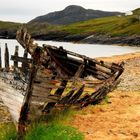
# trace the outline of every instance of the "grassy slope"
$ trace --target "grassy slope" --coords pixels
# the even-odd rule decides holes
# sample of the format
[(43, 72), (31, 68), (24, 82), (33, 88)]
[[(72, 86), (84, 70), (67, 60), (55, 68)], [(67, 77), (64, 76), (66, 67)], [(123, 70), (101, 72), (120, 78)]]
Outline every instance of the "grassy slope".
[(134, 10), (133, 13), (136, 15), (140, 15), (140, 8), (138, 8)]
[(31, 24), (27, 24), (26, 26), (29, 31), (30, 32), (34, 35), (46, 34), (47, 33), (50, 31), (55, 31), (59, 29), (59, 26), (49, 25), (51, 24), (45, 23), (33, 23)]
[(7, 29), (5, 30), (11, 29), (15, 30), (16, 29), (21, 25), (20, 23), (8, 22), (0, 21), (0, 29)]
[(119, 17), (115, 17), (115, 16), (113, 17), (109, 17), (96, 19), (83, 22), (70, 25), (62, 27), (61, 26), (61, 30), (63, 30), (72, 34), (94, 34), (92, 33), (99, 34), (106, 34), (114, 36), (132, 35), (140, 35), (140, 30), (137, 29), (140, 29), (140, 21), (135, 17), (137, 16), (130, 16), (124, 17), (126, 16)]
[(40, 24), (36, 23), (27, 25), (28, 28), (31, 33), (40, 35), (41, 34), (46, 34), (51, 31), (58, 32), (65, 32), (73, 35), (74, 34), (105, 34), (113, 36), (123, 36), (136, 35), (140, 35), (140, 30), (137, 29), (140, 29), (140, 20), (137, 19), (137, 16), (132, 15), (134, 16), (129, 16), (115, 17), (117, 16), (110, 17), (100, 18), (86, 21), (72, 24), (64, 26), (53, 26), (49, 24), (45, 23)]
[[(23, 139), (24, 140), (84, 140), (84, 135), (76, 129), (68, 124), (68, 120), (69, 122), (77, 112), (67, 109), (62, 111), (56, 110), (52, 111), (51, 113), (46, 116), (42, 117), (34, 122), (31, 123), (33, 124), (28, 125), (27, 129), (26, 133), (27, 132)], [(14, 125), (9, 123), (10, 124), (0, 124), (0, 140), (16, 140), (17, 135), (16, 130)]]
[[(74, 34), (105, 34), (113, 36), (123, 36), (136, 35), (140, 35), (140, 20), (137, 19), (137, 16), (133, 15), (134, 16), (128, 16), (116, 17), (118, 16), (110, 17), (100, 18), (77, 23), (64, 26), (57, 26), (51, 25), (47, 23), (43, 23), (41, 24), (37, 23), (29, 24), (26, 25), (30, 33), (31, 33), (34, 35), (42, 35), (46, 34), (51, 31), (56, 32), (65, 32), (73, 35)], [(1, 22), (0, 20), (0, 31), (1, 29), (12, 30), (17, 30), (21, 24), (17, 23), (7, 22)]]

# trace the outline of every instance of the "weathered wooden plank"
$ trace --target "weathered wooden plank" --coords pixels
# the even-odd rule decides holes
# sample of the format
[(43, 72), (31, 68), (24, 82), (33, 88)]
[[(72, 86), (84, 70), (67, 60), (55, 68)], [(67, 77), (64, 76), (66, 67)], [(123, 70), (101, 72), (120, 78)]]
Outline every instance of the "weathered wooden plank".
[(5, 58), (5, 69), (8, 70), (9, 70), (9, 52), (8, 47), (6, 42), (5, 44), (5, 56), (4, 54)]
[(82, 85), (80, 89), (69, 99), (68, 103), (73, 104), (75, 103), (82, 94), (84, 90), (85, 85)]
[(11, 60), (20, 62), (28, 64), (28, 63), (32, 63), (33, 60), (29, 58), (25, 58), (17, 56), (11, 55)]
[[(68, 81), (66, 80), (62, 80), (62, 82), (60, 86), (63, 86), (63, 88), (58, 88), (55, 93), (54, 95), (59, 96), (57, 97), (61, 97), (62, 94), (66, 86)], [(51, 104), (51, 102), (49, 103), (43, 108), (42, 112), (50, 112), (50, 111), (55, 105), (56, 104), (52, 102)]]
[(124, 62), (122, 62), (122, 64), (121, 62), (119, 66), (121, 67), (121, 68), (118, 73), (116, 77), (115, 76), (115, 81), (118, 79), (123, 72), (124, 70)]
[[(107, 74), (111, 76), (112, 75), (111, 71), (112, 70), (105, 67), (98, 65), (96, 65), (96, 70), (100, 71)], [(89, 65), (89, 67), (94, 69), (95, 68), (91, 65)]]
[(114, 82), (115, 77), (112, 77), (108, 79), (101, 85), (100, 86), (100, 87), (88, 97), (83, 100), (82, 103), (81, 107), (84, 107), (90, 104), (93, 104), (98, 102), (105, 97), (106, 94), (110, 91), (111, 91), (111, 90), (114, 86), (115, 85), (119, 82), (115, 81)]
[[(108, 63), (103, 61), (98, 61), (92, 58), (88, 57), (87, 56), (78, 54), (64, 49), (62, 49), (68, 53), (66, 54), (70, 54), (68, 55), (74, 56), (78, 58), (82, 58), (84, 61), (84, 59), (89, 60), (93, 62), (98, 65), (105, 67), (109, 69), (115, 69), (118, 68), (116, 69), (120, 68), (115, 66), (111, 67), (111, 64)], [(50, 46), (44, 45), (44, 48), (45, 46), (47, 50), (47, 48), (56, 50), (60, 49), (54, 46)]]
[(55, 83), (53, 84), (49, 82), (45, 82), (43, 83), (39, 83), (41, 84), (34, 83), (34, 87), (36, 88), (47, 89), (45, 90), (50, 89), (54, 88), (53, 89), (61, 88), (65, 88), (63, 86), (55, 85)]
[[(15, 52), (14, 54), (17, 58), (18, 56), (19, 46), (15, 46)], [(14, 61), (14, 68), (17, 68), (18, 66), (18, 61)]]
[(98, 100), (94, 98), (95, 96), (101, 93), (102, 89), (99, 88), (98, 90), (92, 93), (92, 95), (83, 97), (79, 102), (81, 103), (81, 107), (80, 105), (81, 108), (88, 106), (90, 104), (92, 104)]
[(0, 86), (1, 84), (0, 91), (0, 95), (2, 99), (2, 100), (7, 107), (11, 114), (14, 121), (14, 122), (18, 123), (18, 120), (20, 116), (20, 112), (23, 102), (24, 97), (23, 95), (19, 93), (19, 90), (15, 90), (15, 89), (9, 86), (0, 79)]
[(49, 91), (49, 88), (45, 88), (34, 86), (33, 89), (33, 95), (40, 95), (38, 96), (46, 95), (47, 96), (49, 94), (48, 89)]
[[(9, 111), (13, 110), (15, 113), (18, 112), (20, 112), (22, 104), (23, 103), (18, 104), (20, 103), (14, 103), (14, 98), (8, 98), (4, 96), (3, 95), (2, 99), (4, 103), (8, 108)], [(17, 124), (18, 120), (14, 118), (14, 120), (13, 118), (14, 122), (16, 122)], [(17, 116), (15, 117), (18, 118), (19, 118), (20, 114)]]
[[(88, 65), (85, 69), (85, 73), (86, 73), (90, 72), (91, 74), (89, 75), (93, 75), (96, 76), (97, 80), (98, 78), (99, 77), (99, 79), (105, 79), (112, 75), (112, 73), (106, 70), (106, 71), (101, 68), (101, 66), (99, 69), (98, 64), (96, 67), (92, 65)], [(73, 76), (74, 74), (74, 70), (76, 72), (77, 69), (80, 65), (82, 65), (83, 62), (81, 60), (81, 64), (79, 63), (71, 62), (72, 61), (66, 58), (65, 59), (63, 58), (62, 60), (62, 58), (58, 61), (62, 61), (61, 62), (64, 66), (65, 67), (71, 66), (72, 68), (68, 70), (71, 71), (73, 72)], [(63, 56), (58, 56), (61, 57)], [(98, 76), (99, 74), (100, 76)]]
[(81, 104), (89, 98), (90, 96), (87, 92), (83, 97), (77, 100), (77, 103)]
[[(27, 63), (22, 62), (22, 71), (25, 73), (27, 73), (29, 68), (29, 64)], [(28, 57), (28, 53), (26, 48), (24, 51), (23, 59), (24, 57), (25, 61)]]
[(71, 98), (75, 91), (75, 89), (73, 89), (68, 92), (70, 93), (67, 93), (65, 97), (62, 98), (59, 102), (59, 104), (67, 104), (70, 98)]
[(19, 97), (20, 98), (24, 95), (25, 91), (14, 88), (12, 87), (14, 86), (6, 83), (2, 80), (1, 79), (0, 77), (0, 84), (1, 86), (0, 87), (1, 91), (6, 92), (6, 89), (8, 91), (9, 89), (9, 93), (11, 89), (13, 91), (14, 90), (18, 92), (13, 93), (15, 92), (12, 92), (8, 95), (10, 96), (14, 95), (15, 96), (18, 98)]
[(82, 74), (85, 68), (85, 64), (81, 64), (78, 69), (74, 76), (75, 78), (80, 77), (81, 77)]
[[(13, 102), (16, 97), (16, 103), (14, 101), (13, 104), (18, 104), (17, 105), (17, 106), (22, 104), (23, 102), (23, 100), (24, 96), (15, 96), (18, 94), (14, 94), (10, 95), (11, 91), (16, 91), (17, 90), (13, 90), (9, 88), (6, 90), (2, 92), (5, 92), (7, 94), (3, 94), (1, 91), (0, 95), (4, 97), (5, 98), (9, 99), (13, 99)], [(15, 92), (15, 93), (16, 93), (17, 92)]]
[[(65, 67), (55, 58), (51, 52), (52, 51), (47, 50), (48, 53), (51, 58), (55, 63), (57, 66), (57, 70), (58, 68), (60, 72), (61, 70), (62, 75), (65, 76), (72, 75), (72, 72), (71, 72)], [(62, 70), (63, 70), (63, 71), (62, 72)]]
[[(101, 71), (94, 70), (89, 68), (87, 68), (85, 73), (88, 73), (90, 72), (91, 74), (92, 75), (96, 78), (102, 80), (104, 80), (110, 77), (110, 76), (106, 74), (101, 72)], [(88, 74), (88, 75), (89, 75), (90, 74)]]
[[(50, 103), (57, 103), (59, 99), (60, 98), (55, 97), (57, 96), (48, 97), (44, 97), (36, 96), (36, 98), (33, 94), (32, 99), (32, 103), (35, 103), (36, 101), (36, 105), (39, 104), (46, 105), (47, 102), (47, 104)], [(31, 105), (31, 107), (33, 106), (35, 105)], [(42, 108), (43, 110), (43, 107)]]

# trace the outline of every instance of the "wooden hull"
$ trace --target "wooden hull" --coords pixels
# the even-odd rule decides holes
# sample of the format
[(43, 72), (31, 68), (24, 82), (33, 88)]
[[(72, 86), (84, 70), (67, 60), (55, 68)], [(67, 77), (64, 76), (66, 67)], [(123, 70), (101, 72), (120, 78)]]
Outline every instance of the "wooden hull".
[[(50, 112), (54, 108), (64, 109), (64, 108), (73, 106), (77, 108), (82, 108), (88, 105), (97, 103), (103, 99), (106, 95), (109, 92), (115, 87), (119, 78), (123, 71), (123, 63), (119, 64), (111, 63), (106, 63), (103, 61), (98, 61), (94, 59), (78, 54), (65, 50), (61, 47), (59, 48), (52, 46), (44, 45), (42, 48), (33, 43), (30, 36), (27, 32), (19, 31), (17, 39), (21, 45), (25, 48), (24, 57), (18, 57), (18, 47), (16, 47), (15, 54), (11, 58), (14, 62), (14, 66), (13, 70), (9, 70), (9, 56), (7, 47), (6, 45), (5, 62), (5, 68), (1, 69), (0, 74), (0, 96), (5, 105), (7, 106), (15, 123), (18, 124), (18, 130), (20, 135), (24, 134), (26, 125), (29, 120), (32, 121), (37, 119), (41, 116)], [(32, 59), (27, 58), (28, 51), (31, 55)], [(18, 62), (22, 62), (22, 66), (18, 68)]]
[(21, 109), (23, 104), (25, 91), (18, 89), (19, 88), (17, 84), (14, 84), (18, 82), (19, 81), (11, 81), (12, 82), (14, 83), (12, 84), (11, 85), (10, 80), (8, 80), (4, 78), (0, 77), (0, 96), (4, 104), (8, 109), (15, 123), (18, 123), (20, 116)]

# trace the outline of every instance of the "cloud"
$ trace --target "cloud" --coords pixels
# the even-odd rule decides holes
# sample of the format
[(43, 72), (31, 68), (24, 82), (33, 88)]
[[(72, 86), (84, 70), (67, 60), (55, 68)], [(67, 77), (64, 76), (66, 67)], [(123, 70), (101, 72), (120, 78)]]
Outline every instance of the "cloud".
[(71, 5), (80, 5), (88, 9), (92, 9), (108, 11), (127, 11), (140, 7), (140, 0), (55, 0), (57, 1), (51, 0), (23, 0), (2, 0), (0, 6), (0, 20), (4, 20), (7, 19), (7, 20), (11, 19), (15, 21), (28, 21), (37, 16), (49, 13), (50, 12), (61, 10), (65, 8), (66, 6)]
[(15, 8), (9, 7), (11, 8), (4, 7), (6, 8), (0, 8), (0, 14), (3, 15), (26, 15), (31, 14), (29, 15), (36, 14), (38, 13), (36, 9), (22, 8)]

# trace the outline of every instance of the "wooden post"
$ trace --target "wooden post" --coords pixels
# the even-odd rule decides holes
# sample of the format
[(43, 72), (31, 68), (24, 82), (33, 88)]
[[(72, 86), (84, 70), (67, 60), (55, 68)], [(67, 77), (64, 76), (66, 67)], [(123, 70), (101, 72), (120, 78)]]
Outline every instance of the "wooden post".
[[(17, 56), (18, 58), (18, 54), (19, 46), (15, 46), (15, 51), (14, 56)], [(14, 61), (14, 69), (18, 67), (18, 61)]]
[(33, 87), (33, 83), (36, 75), (36, 68), (34, 64), (33, 63), (32, 68), (30, 75), (29, 83), (25, 97), (23, 106), (22, 106), (19, 120), (18, 127), (18, 132), (19, 138), (18, 138), (19, 140), (22, 139), (24, 134), (25, 134), (26, 128), (26, 123), (28, 119), (28, 115), (30, 102), (32, 94)]
[(24, 139), (23, 138), (24, 133), (25, 135), (26, 129), (26, 125), (28, 118), (28, 114), (30, 107), (30, 105), (32, 94), (34, 81), (37, 73), (38, 66), (40, 62), (40, 55), (41, 53), (40, 48), (36, 48), (36, 49), (33, 55), (32, 54), (33, 61), (31, 70), (30, 75), (28, 87), (26, 93), (24, 100), (24, 101), (23, 105), (21, 109), (19, 121), (18, 126), (18, 140)]
[[(29, 64), (22, 62), (22, 71), (25, 73), (27, 73), (27, 70), (29, 66)], [(26, 50), (25, 48), (23, 58), (27, 58), (28, 56), (27, 48)]]
[(5, 43), (5, 69), (8, 70), (9, 70), (9, 51), (7, 45), (7, 43)]
[(2, 64), (1, 53), (1, 46), (0, 48), (0, 68), (2, 68)]

